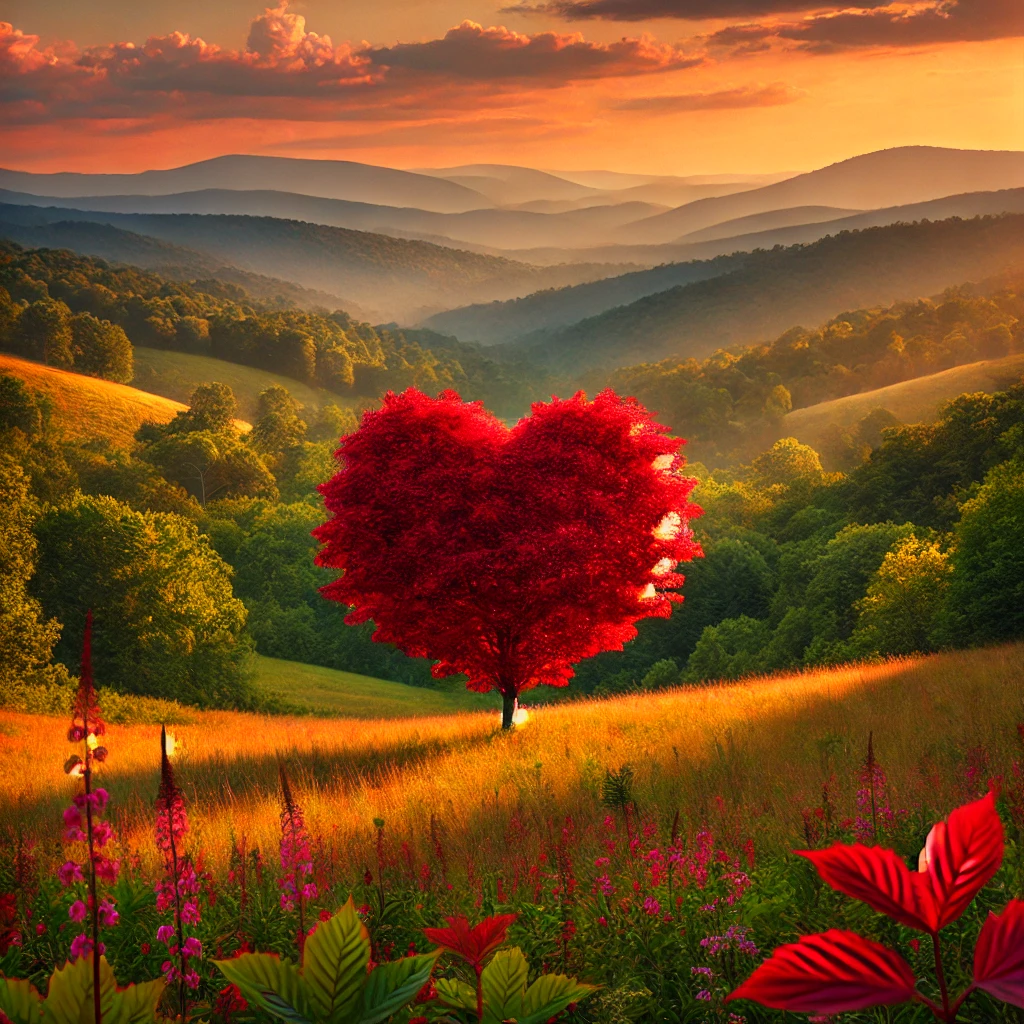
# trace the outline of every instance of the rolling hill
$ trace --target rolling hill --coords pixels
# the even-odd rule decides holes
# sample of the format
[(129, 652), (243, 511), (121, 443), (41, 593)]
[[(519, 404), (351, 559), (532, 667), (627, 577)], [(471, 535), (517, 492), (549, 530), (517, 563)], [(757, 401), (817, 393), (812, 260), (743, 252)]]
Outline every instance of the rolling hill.
[(277, 698), (290, 708), (317, 715), (367, 719), (404, 718), (450, 714), (469, 711), (497, 711), (501, 702), (492, 694), (483, 695), (469, 692), (461, 682), (444, 689), (417, 687), (343, 671), (255, 655), (256, 686), (263, 694)]
[(60, 243), (83, 253), (95, 233), (104, 237), (104, 226), (112, 226), (184, 248), (253, 273), (282, 278), (305, 287), (342, 295), (359, 307), (378, 311), (374, 321), (414, 321), (457, 302), (510, 298), (531, 292), (543, 281), (557, 286), (607, 276), (609, 268), (598, 265), (573, 265), (544, 269), (506, 259), (401, 238), (276, 218), (222, 215), (97, 213), (61, 208), (0, 204), (0, 231), (20, 231), (29, 244), (40, 244), (31, 231), (64, 222), (100, 224), (99, 232), (79, 226), (60, 230), (68, 239)]
[[(839, 232), (927, 219), (936, 220), (1024, 212), (1024, 188), (993, 192), (971, 193), (915, 205), (896, 207), (838, 220), (802, 224), (680, 246), (617, 248), (599, 250), (606, 255), (612, 252), (635, 255), (643, 262), (651, 262), (651, 252), (681, 257), (659, 266), (564, 289), (551, 288), (513, 300), (472, 305), (435, 314), (424, 322), (429, 327), (488, 345), (507, 342), (534, 331), (552, 330), (680, 284), (701, 280), (737, 269), (747, 260), (746, 254), (761, 249), (811, 243)], [(763, 222), (765, 218), (809, 215), (803, 207), (804, 212), (784, 211), (754, 215), (731, 224)], [(718, 227), (705, 229), (712, 234)]]
[(453, 212), (490, 206), (490, 201), (476, 191), (446, 179), (397, 169), (345, 161), (242, 155), (228, 155), (174, 168), (129, 174), (35, 173), (0, 169), (0, 188), (59, 197), (130, 194), (157, 195), (212, 188), (237, 189), (268, 189), (368, 203)]
[[(18, 377), (31, 389), (48, 397), (52, 404), (53, 423), (79, 437), (92, 438), (108, 438), (116, 447), (128, 447), (132, 442), (134, 433), (143, 422), (167, 423), (186, 406), (180, 402), (128, 386), (63, 370), (0, 353), (0, 372)], [(250, 423), (236, 419), (236, 424), (242, 429), (249, 429)]]
[(653, 294), (564, 328), (523, 336), (514, 347), (547, 365), (563, 369), (627, 364), (669, 356), (704, 356), (723, 346), (768, 341), (796, 324), (821, 322), (843, 309), (882, 305), (917, 295), (934, 294), (953, 282), (992, 276), (1024, 263), (1024, 214), (995, 217), (893, 225), (830, 236), (808, 245), (751, 254), (732, 272)]
[(865, 154), (770, 185), (726, 196), (699, 200), (618, 230), (618, 242), (651, 244), (678, 241), (686, 235), (724, 221), (770, 211), (810, 205), (829, 206), (866, 210), (921, 202), (968, 191), (990, 191), (1024, 186), (1024, 152), (972, 151), (912, 145)]
[(875, 409), (884, 408), (903, 423), (933, 422), (944, 404), (962, 393), (991, 392), (1001, 390), (1024, 374), (1024, 354), (1019, 353), (998, 359), (982, 361), (955, 367), (933, 374), (922, 376), (870, 391), (835, 399), (792, 411), (783, 418), (778, 429), (778, 437), (792, 436), (813, 447), (817, 447), (830, 426), (851, 427)]

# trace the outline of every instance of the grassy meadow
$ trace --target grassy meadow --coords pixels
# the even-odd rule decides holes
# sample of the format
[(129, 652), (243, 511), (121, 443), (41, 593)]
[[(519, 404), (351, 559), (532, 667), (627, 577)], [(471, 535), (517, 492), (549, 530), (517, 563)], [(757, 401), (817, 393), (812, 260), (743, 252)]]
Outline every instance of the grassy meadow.
[[(985, 776), (1009, 773), (1011, 760), (1020, 754), (1016, 725), (1024, 719), (1024, 645), (983, 650), (539, 708), (511, 735), (500, 735), (494, 711), (397, 719), (270, 718), (229, 712), (195, 712), (193, 724), (174, 726), (174, 761), (207, 862), (223, 868), (239, 835), (268, 852), (276, 847), (279, 809), (278, 758), (286, 763), (313, 835), (329, 838), (342, 862), (359, 867), (373, 855), (375, 817), (384, 818), (389, 839), (429, 852), (431, 830), (443, 829), (453, 873), (472, 859), (499, 870), (507, 852), (502, 838), (514, 816), (535, 822), (533, 841), (544, 843), (544, 822), (572, 817), (589, 830), (606, 815), (600, 798), (606, 770), (634, 769), (633, 796), (640, 811), (665, 829), (676, 814), (691, 832), (712, 821), (739, 842), (751, 837), (759, 848), (778, 853), (800, 841), (802, 809), (816, 804), (830, 779), (838, 815), (854, 814), (858, 767), (864, 762), (869, 733), (894, 799), (931, 819), (964, 799), (973, 784), (968, 768), (983, 756)], [(0, 801), (0, 827), (36, 835), (49, 850), (59, 840), (60, 810), (74, 786), (62, 772), (65, 721), (0, 712), (0, 771), (5, 782)], [(102, 781), (111, 794), (116, 826), (124, 848), (150, 857), (151, 808), (158, 784), (158, 726), (110, 726)]]

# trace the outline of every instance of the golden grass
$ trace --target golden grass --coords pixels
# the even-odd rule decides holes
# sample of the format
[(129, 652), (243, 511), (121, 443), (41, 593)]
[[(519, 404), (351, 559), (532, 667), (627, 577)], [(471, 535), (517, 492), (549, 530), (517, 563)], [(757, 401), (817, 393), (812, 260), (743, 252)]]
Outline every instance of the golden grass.
[[(384, 817), (389, 844), (403, 840), (426, 850), (433, 821), (455, 871), (471, 856), (478, 868), (499, 867), (511, 856), (505, 838), (513, 814), (535, 848), (569, 813), (584, 830), (604, 817), (599, 791), (605, 768), (630, 763), (636, 772), (635, 795), (642, 812), (667, 824), (678, 809), (687, 829), (706, 822), (737, 840), (752, 835), (762, 849), (784, 849), (799, 838), (800, 809), (818, 803), (823, 781), (834, 774), (840, 814), (853, 813), (857, 768), (871, 732), (897, 804), (923, 808), (928, 821), (965, 798), (965, 760), (983, 750), (989, 773), (1006, 772), (1015, 752), (1017, 723), (1024, 719), (1024, 644), (998, 648), (617, 699), (543, 707), (510, 736), (496, 733), (496, 713), (385, 721), (287, 719), (217, 712), (197, 714), (195, 724), (176, 727), (176, 770), (191, 807), (193, 830), (210, 863), (223, 868), (235, 834), (271, 853), (278, 838), (277, 757), (285, 759), (312, 832), (333, 846), (342, 863), (360, 867), (373, 861), (374, 816)], [(1, 825), (37, 834), (56, 857), (61, 808), (74, 787), (62, 774), (66, 722), (0, 712)], [(110, 727), (102, 782), (111, 792), (114, 818), (125, 846), (150, 859), (151, 805), (157, 789), (158, 728)]]
[[(18, 377), (32, 390), (47, 395), (53, 403), (53, 419), (56, 427), (70, 436), (81, 438), (108, 438), (116, 447), (130, 447), (134, 433), (143, 422), (166, 423), (187, 406), (179, 402), (129, 386), (79, 374), (0, 353), (0, 372)], [(236, 420), (236, 426), (243, 430), (251, 429), (248, 422)]]
[(885, 408), (903, 423), (934, 422), (944, 404), (962, 393), (999, 391), (1024, 372), (1024, 353), (998, 359), (981, 361), (901, 382), (882, 388), (821, 403), (792, 411), (780, 423), (781, 436), (793, 436), (802, 442), (816, 446), (831, 425), (850, 427), (878, 407)]

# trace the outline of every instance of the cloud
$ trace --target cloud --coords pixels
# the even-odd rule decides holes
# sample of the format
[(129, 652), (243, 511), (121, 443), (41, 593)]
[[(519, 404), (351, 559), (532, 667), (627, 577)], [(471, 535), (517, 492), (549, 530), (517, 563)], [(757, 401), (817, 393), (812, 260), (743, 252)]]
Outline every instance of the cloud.
[[(614, 21), (634, 22), (664, 18), (695, 20), (742, 18), (754, 18), (805, 11), (814, 11), (837, 5), (826, 0), (543, 0), (534, 3), (526, 2), (517, 3), (501, 8), (501, 13), (553, 15), (568, 20), (604, 19)], [(878, 0), (877, 4), (867, 1), (862, 7), (884, 6), (889, 0)]]
[(134, 119), (165, 115), (186, 118), (238, 118), (304, 120), (366, 119), (376, 111), (387, 119), (482, 107), (523, 93), (525, 89), (558, 87), (582, 80), (661, 73), (699, 65), (704, 58), (644, 36), (605, 43), (586, 41), (581, 34), (523, 34), (466, 21), (435, 40), (374, 48), (368, 44), (334, 43), (329, 36), (307, 31), (304, 17), (290, 11), (285, 0), (252, 21), (245, 50), (224, 49), (182, 32), (152, 37), (139, 46), (129, 41), (79, 49), (72, 43), (43, 47), (39, 38), (0, 21), (0, 106), (8, 123), (40, 123), (67, 118)]
[(672, 113), (689, 111), (733, 109), (776, 106), (792, 103), (806, 95), (803, 91), (781, 82), (766, 85), (748, 86), (708, 92), (668, 95), (661, 95), (631, 98), (614, 105), (613, 109), (621, 110), (642, 111), (649, 113)]
[(860, 48), (894, 48), (989, 40), (1024, 36), (1024, 0), (931, 0), (917, 5), (894, 4), (872, 9), (860, 8), (816, 15), (794, 22), (733, 25), (705, 37), (704, 42), (714, 48), (726, 48), (737, 54), (767, 48), (772, 41), (794, 44), (801, 49), (817, 52), (829, 52)]
[(580, 33), (570, 35), (544, 32), (533, 35), (520, 34), (502, 27), (487, 28), (468, 20), (447, 32), (443, 38), (421, 43), (406, 43), (364, 51), (374, 65), (395, 69), (481, 81), (497, 79), (523, 79), (541, 82), (565, 82), (600, 77), (627, 76), (692, 67), (702, 63), (704, 58), (658, 42), (650, 37), (626, 38), (608, 44), (586, 41)]

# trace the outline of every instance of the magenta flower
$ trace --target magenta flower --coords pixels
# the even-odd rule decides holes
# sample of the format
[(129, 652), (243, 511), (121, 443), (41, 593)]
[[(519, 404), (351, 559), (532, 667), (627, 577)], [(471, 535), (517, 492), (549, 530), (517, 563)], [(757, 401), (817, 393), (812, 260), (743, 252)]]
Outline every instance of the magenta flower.
[(651, 896), (647, 896), (644, 901), (643, 908), (646, 913), (651, 916), (659, 916), (661, 909), (658, 900)]
[(158, 941), (169, 945), (174, 938), (175, 934), (174, 926), (164, 924), (157, 929), (156, 937)]
[(119, 919), (119, 915), (112, 900), (108, 899), (104, 899), (100, 902), (99, 911), (100, 923), (105, 927), (110, 927), (116, 925)]
[(200, 958), (202, 957), (202, 945), (199, 939), (195, 937), (189, 937), (184, 941), (183, 950), (186, 956)]
[(81, 866), (79, 863), (72, 861), (66, 861), (58, 870), (58, 879), (65, 888), (75, 883), (84, 881)]
[(71, 904), (68, 910), (69, 919), (75, 922), (80, 922), (84, 920), (86, 916), (87, 910), (86, 904), (81, 900), (77, 900)]
[(92, 952), (93, 946), (92, 940), (83, 934), (79, 934), (73, 939), (70, 947), (69, 956), (70, 960), (74, 961), (83, 956), (87, 956)]

